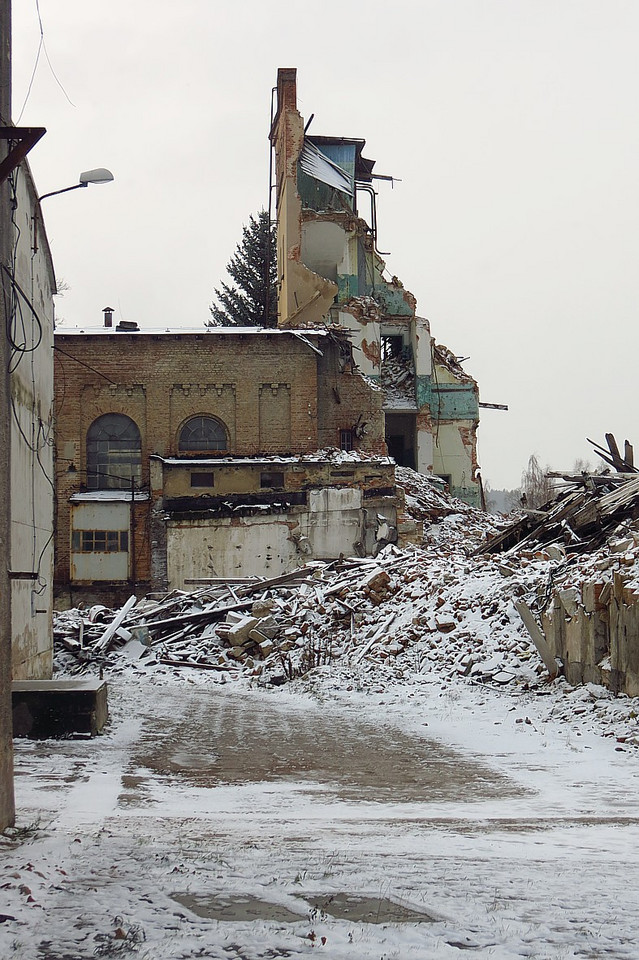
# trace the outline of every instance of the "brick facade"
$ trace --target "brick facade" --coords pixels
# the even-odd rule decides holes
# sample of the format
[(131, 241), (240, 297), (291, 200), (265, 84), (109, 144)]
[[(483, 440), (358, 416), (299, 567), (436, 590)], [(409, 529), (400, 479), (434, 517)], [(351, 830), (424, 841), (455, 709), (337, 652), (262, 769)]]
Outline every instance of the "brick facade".
[[(219, 452), (219, 457), (249, 458), (302, 456), (323, 447), (338, 447), (341, 430), (353, 430), (355, 448), (370, 454), (386, 454), (381, 394), (352, 367), (349, 349), (341, 338), (316, 331), (304, 331), (304, 340), (289, 332), (249, 331), (210, 330), (199, 333), (58, 332), (55, 349), (57, 493), (56, 582), (59, 587), (70, 583), (70, 497), (86, 486), (88, 429), (97, 418), (108, 413), (126, 414), (140, 429), (143, 491), (150, 488), (149, 457), (179, 457), (178, 441), (182, 427), (193, 416), (215, 417), (224, 427), (229, 449)], [(150, 499), (134, 501), (135, 533), (135, 579), (143, 585), (158, 581), (158, 556), (154, 554), (154, 543), (161, 552), (161, 490), (150, 490)]]

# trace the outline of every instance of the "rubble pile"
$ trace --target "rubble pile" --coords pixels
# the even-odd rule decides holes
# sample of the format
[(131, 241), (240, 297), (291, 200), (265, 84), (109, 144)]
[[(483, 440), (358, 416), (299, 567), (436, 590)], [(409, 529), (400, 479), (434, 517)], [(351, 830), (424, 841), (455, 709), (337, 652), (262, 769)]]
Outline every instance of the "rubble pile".
[(602, 474), (581, 474), (577, 475), (550, 473), (550, 477), (559, 478), (564, 481), (554, 499), (537, 509), (524, 510), (522, 515), (477, 550), (477, 554), (500, 551), (514, 552), (523, 547), (527, 549), (554, 543), (564, 555), (591, 552), (603, 545), (612, 531), (621, 524), (632, 524), (639, 516), (639, 474), (616, 474), (607, 472)]
[[(544, 543), (526, 533), (506, 551), (504, 533), (522, 529), (520, 517), (504, 528), (504, 519), (488, 516), (444, 495), (426, 479), (400, 467), (398, 474), (405, 485), (407, 502), (429, 522), (422, 544), (402, 549), (389, 544), (374, 558), (351, 558), (330, 562), (315, 561), (278, 578), (213, 579), (191, 593), (175, 591), (165, 597), (131, 598), (119, 612), (99, 606), (57, 614), (55, 629), (58, 666), (66, 672), (93, 672), (107, 664), (110, 674), (133, 667), (160, 679), (168, 674), (224, 680), (243, 677), (255, 683), (278, 685), (301, 676), (310, 678), (328, 664), (343, 677), (357, 675), (359, 683), (401, 682), (418, 678), (445, 683), (459, 680), (517, 692), (549, 693), (557, 685), (567, 694), (552, 704), (553, 715), (580, 722), (591, 720), (623, 743), (639, 744), (638, 702), (627, 697), (617, 698), (600, 683), (568, 684), (562, 676), (553, 682), (516, 608), (524, 602), (539, 618), (559, 593), (568, 613), (582, 602), (582, 585), (596, 581), (602, 589), (623, 577), (624, 588), (639, 597), (639, 526), (633, 518), (633, 501), (621, 497), (629, 514), (601, 512), (608, 537), (598, 532), (589, 549), (575, 549), (571, 536)], [(557, 531), (557, 505), (548, 507), (549, 524)], [(572, 490), (557, 503), (577, 509)], [(596, 488), (603, 499), (609, 492)]]
[[(489, 517), (471, 507), (463, 501), (451, 497), (445, 492), (446, 484), (440, 478), (420, 474), (410, 468), (397, 466), (395, 472), (398, 485), (404, 492), (407, 513), (416, 520), (431, 524), (445, 517), (457, 515), (459, 520), (458, 526), (468, 540), (467, 547), (474, 539), (483, 540), (487, 532), (495, 531), (497, 522), (496, 517)], [(454, 533), (454, 526), (450, 525), (450, 532)]]
[(385, 358), (381, 366), (381, 385), (384, 390), (385, 402), (386, 407), (411, 408), (416, 408), (415, 379), (415, 368), (412, 356), (404, 357), (398, 354), (397, 356)]
[(58, 615), (55, 632), (57, 643), (72, 655), (79, 668), (105, 660), (136, 661), (172, 668), (188, 667), (237, 676), (242, 673), (276, 685), (304, 674), (314, 667), (339, 661), (349, 665), (384, 666), (399, 674), (407, 671), (439, 671), (445, 678), (461, 674), (483, 682), (532, 684), (543, 675), (543, 669), (512, 605), (518, 597), (535, 597), (541, 581), (545, 588), (549, 559), (523, 559), (519, 571), (508, 570), (492, 558), (471, 559), (454, 549), (433, 543), (427, 552), (422, 549), (401, 550), (389, 545), (374, 559), (352, 559), (329, 563), (316, 562), (274, 582), (259, 578), (249, 583), (217, 583), (191, 594), (175, 592), (159, 602), (132, 600), (116, 615), (99, 606), (86, 611), (73, 610)]

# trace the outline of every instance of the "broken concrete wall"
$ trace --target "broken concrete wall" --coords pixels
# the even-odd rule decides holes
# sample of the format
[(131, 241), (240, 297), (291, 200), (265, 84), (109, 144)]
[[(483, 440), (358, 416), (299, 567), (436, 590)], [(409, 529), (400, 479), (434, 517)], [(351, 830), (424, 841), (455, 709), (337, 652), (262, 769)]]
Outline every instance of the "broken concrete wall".
[[(344, 331), (352, 343), (354, 360), (361, 374), (379, 383), (383, 389), (387, 447), (397, 462), (426, 474), (435, 472), (449, 478), (452, 493), (479, 507), (481, 496), (475, 477), (477, 468), (476, 436), (478, 404), (477, 384), (448, 363), (449, 357), (440, 358), (442, 382), (433, 377), (429, 321), (416, 317), (416, 299), (397, 278), (385, 279), (386, 264), (377, 249), (375, 197), (372, 184), (374, 162), (362, 157), (363, 140), (307, 135), (297, 107), (295, 70), (278, 71), (278, 110), (270, 136), (276, 151), (278, 239), (282, 323), (301, 323), (313, 316)], [(398, 354), (389, 365), (385, 340), (402, 338), (401, 364)], [(370, 224), (359, 215), (358, 203), (370, 204)], [(329, 304), (327, 284), (333, 284), (334, 303)], [(322, 301), (324, 314), (314, 308)], [(369, 420), (368, 411), (362, 409), (362, 418)], [(325, 408), (333, 412), (328, 397)], [(431, 411), (434, 400), (438, 415)]]
[[(328, 461), (308, 459), (292, 460), (238, 461), (205, 465), (214, 475), (208, 495), (194, 496), (188, 484), (189, 462), (154, 458), (153, 470), (164, 470), (162, 508), (166, 521), (166, 570), (163, 574), (170, 588), (183, 588), (187, 579), (210, 577), (275, 576), (290, 571), (310, 559), (334, 559), (342, 555), (369, 555), (374, 553), (381, 538), (393, 543), (396, 538), (398, 500), (394, 485), (394, 468), (390, 461), (339, 459)], [(198, 462), (197, 469), (202, 470), (205, 464)]]
[(301, 259), (302, 235), (302, 204), (297, 189), (297, 164), (304, 140), (304, 124), (296, 104), (296, 69), (279, 69), (277, 84), (277, 110), (270, 136), (275, 153), (277, 190), (276, 202), (278, 226), (277, 237), (278, 285), (278, 325), (300, 327), (311, 326), (324, 320), (337, 292), (336, 283), (319, 275), (304, 265)]
[(621, 692), (633, 697), (639, 695), (639, 593), (623, 574), (615, 572), (612, 581), (589, 581), (582, 584), (580, 589), (574, 587), (557, 591), (542, 617), (542, 628), (553, 655), (562, 661), (564, 674), (570, 683), (592, 682), (604, 685), (616, 693)]

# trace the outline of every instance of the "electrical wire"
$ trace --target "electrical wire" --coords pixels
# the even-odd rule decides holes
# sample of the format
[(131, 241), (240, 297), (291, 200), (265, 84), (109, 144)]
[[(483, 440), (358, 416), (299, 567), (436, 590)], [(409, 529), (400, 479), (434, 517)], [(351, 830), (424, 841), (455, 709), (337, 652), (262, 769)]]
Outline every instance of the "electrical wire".
[(44, 51), (45, 57), (53, 77), (67, 100), (71, 106), (76, 106), (68, 95), (56, 73), (51, 62), (46, 46), (44, 35), (44, 29), (39, 4), (39, 0), (35, 0), (36, 11), (39, 25), (40, 37), (34, 65), (23, 104), (15, 124), (19, 125), (30, 96), (35, 78), (41, 53)]
[(92, 366), (65, 352), (63, 349), (54, 343), (53, 349), (71, 360), (88, 369), (92, 372), (106, 380), (106, 381), (112, 385), (117, 386), (116, 382), (112, 380), (106, 375)]

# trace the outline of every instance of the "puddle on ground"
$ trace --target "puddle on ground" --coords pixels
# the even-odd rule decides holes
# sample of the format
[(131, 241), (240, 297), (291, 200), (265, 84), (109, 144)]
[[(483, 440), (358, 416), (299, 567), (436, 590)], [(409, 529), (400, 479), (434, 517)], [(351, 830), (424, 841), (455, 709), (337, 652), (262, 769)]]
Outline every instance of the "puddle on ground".
[(131, 768), (138, 774), (145, 769), (156, 775), (181, 777), (200, 787), (273, 781), (306, 782), (323, 785), (343, 799), (391, 802), (457, 801), (518, 796), (526, 792), (522, 787), (486, 766), (428, 739), (408, 735), (379, 717), (375, 722), (332, 709), (329, 705), (301, 708), (294, 703), (276, 704), (267, 697), (223, 695), (216, 690), (189, 690), (188, 702), (172, 703), (173, 692), (166, 691), (163, 715), (149, 718), (148, 732), (139, 744)]
[(248, 895), (226, 895), (210, 896), (194, 894), (174, 894), (173, 899), (200, 917), (229, 922), (248, 922), (256, 920), (286, 923), (304, 921), (311, 913), (311, 919), (326, 917), (360, 923), (370, 923), (374, 924), (434, 922), (434, 918), (427, 914), (383, 898), (347, 893), (324, 894), (299, 899), (302, 912), (296, 913), (283, 906)]
[(282, 905), (262, 900), (252, 896), (243, 895), (233, 896), (229, 895), (209, 896), (193, 894), (174, 894), (173, 899), (200, 917), (222, 921), (242, 922), (258, 920), (281, 923), (298, 922), (306, 919), (307, 915), (306, 911), (297, 914)]
[(346, 920), (361, 923), (383, 924), (391, 922), (395, 923), (420, 922), (434, 922), (435, 918), (427, 914), (393, 902), (387, 899), (354, 894), (339, 893), (329, 895), (306, 898), (313, 908), (320, 914), (326, 914), (335, 919)]

